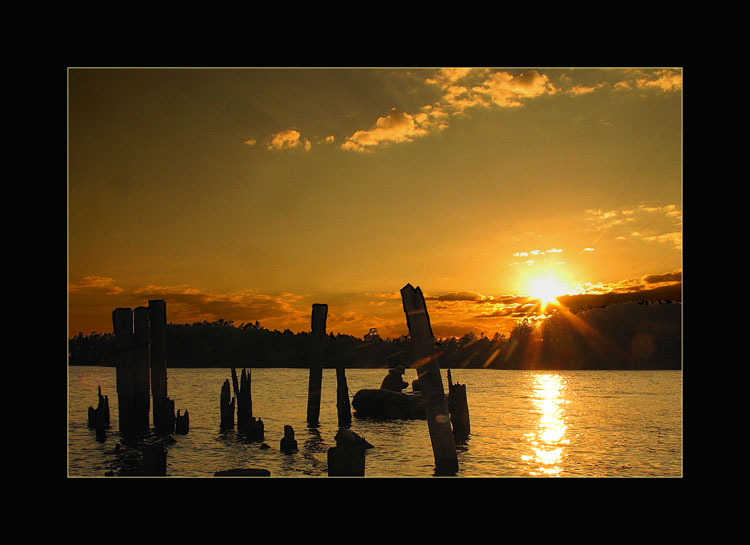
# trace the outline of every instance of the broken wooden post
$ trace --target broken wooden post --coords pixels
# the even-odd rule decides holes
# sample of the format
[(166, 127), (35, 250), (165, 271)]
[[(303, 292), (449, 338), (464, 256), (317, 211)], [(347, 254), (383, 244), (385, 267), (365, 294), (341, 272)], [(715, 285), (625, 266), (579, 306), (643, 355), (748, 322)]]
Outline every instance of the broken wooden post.
[(284, 435), (280, 441), (280, 449), (282, 452), (289, 453), (296, 451), (298, 451), (298, 444), (295, 438), (293, 427), (289, 425), (284, 425)]
[(135, 361), (134, 372), (134, 419), (135, 431), (140, 434), (148, 433), (149, 427), (150, 397), (149, 345), (149, 319), (147, 307), (140, 306), (133, 310), (134, 329)]
[(312, 331), (311, 338), (314, 352), (310, 364), (308, 394), (307, 417), (307, 422), (309, 427), (317, 427), (319, 423), (320, 406), (322, 382), (322, 374), (326, 333), (327, 304), (316, 304), (312, 304), (312, 310), (311, 327)]
[(450, 369), (448, 369), (447, 374), (449, 388), (448, 401), (453, 432), (456, 443), (465, 443), (470, 434), (470, 422), (468, 405), (465, 384), (453, 383)]
[(165, 401), (168, 395), (167, 390), (166, 338), (166, 304), (164, 300), (148, 300), (148, 307), (150, 330), (149, 334), (150, 348), (150, 366), (151, 390), (153, 409), (153, 423), (155, 428), (161, 429), (165, 426), (162, 420), (165, 409)]
[(143, 449), (143, 474), (147, 476), (166, 476), (166, 449), (161, 444), (151, 444), (145, 446)]
[(327, 452), (328, 470), (328, 476), (365, 476), (365, 442), (353, 432), (345, 428), (340, 428), (335, 436), (336, 447), (329, 448)]
[(175, 420), (175, 434), (187, 434), (189, 431), (189, 415), (188, 410), (185, 410), (185, 414), (181, 415), (180, 410), (178, 410)]
[(226, 430), (234, 428), (234, 416), (236, 399), (235, 397), (231, 397), (229, 380), (227, 379), (223, 384), (221, 389), (220, 408), (220, 430)]
[(108, 396), (102, 396), (101, 391), (101, 387), (99, 384), (98, 389), (98, 402), (96, 410), (90, 406), (88, 410), (88, 427), (96, 429), (96, 439), (101, 442), (106, 439), (106, 428), (110, 428), (110, 417)]
[(159, 433), (165, 435), (169, 435), (175, 432), (176, 419), (175, 410), (175, 401), (167, 398), (163, 400), (162, 407), (162, 412), (160, 416), (160, 422), (158, 430)]
[(245, 435), (247, 440), (254, 441), (262, 441), (264, 438), (264, 424), (260, 418), (253, 418), (251, 383), (251, 372), (247, 369), (243, 369), (238, 383), (236, 371), (232, 367), (232, 378), (236, 396), (237, 416), (237, 430), (239, 434)]
[(351, 410), (350, 406), (349, 393), (344, 366), (342, 364), (336, 368), (337, 382), (337, 405), (338, 423), (339, 427), (349, 427), (351, 424)]
[(114, 344), (114, 356), (116, 368), (116, 381), (118, 400), (119, 429), (121, 433), (129, 433), (131, 428), (131, 416), (134, 399), (134, 369), (135, 363), (132, 308), (116, 308), (113, 312)]
[(439, 361), (435, 349), (435, 342), (422, 291), (408, 284), (400, 290), (413, 350), (413, 357), (424, 402), (425, 412), (436, 466), (435, 475), (454, 475), (459, 471), (455, 442), (451, 427), (450, 419), (441, 377)]

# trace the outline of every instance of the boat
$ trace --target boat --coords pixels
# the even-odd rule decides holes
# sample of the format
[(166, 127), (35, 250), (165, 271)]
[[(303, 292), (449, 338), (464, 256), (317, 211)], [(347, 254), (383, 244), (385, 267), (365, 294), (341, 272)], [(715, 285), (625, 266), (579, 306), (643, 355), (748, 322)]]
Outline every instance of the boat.
[(355, 412), (354, 416), (363, 418), (382, 419), (426, 419), (423, 400), (421, 392), (400, 392), (384, 389), (363, 389), (356, 392), (352, 399), (352, 406)]

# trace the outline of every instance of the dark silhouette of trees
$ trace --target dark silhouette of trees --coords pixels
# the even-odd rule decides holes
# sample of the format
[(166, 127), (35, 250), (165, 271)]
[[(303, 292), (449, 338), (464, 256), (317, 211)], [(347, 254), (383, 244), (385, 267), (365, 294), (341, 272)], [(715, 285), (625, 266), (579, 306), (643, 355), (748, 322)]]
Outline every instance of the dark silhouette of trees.
[[(558, 311), (536, 325), (524, 319), (507, 336), (496, 333), (491, 337), (468, 332), (459, 338), (452, 337), (438, 341), (436, 346), (442, 368), (547, 369), (681, 369), (681, 303), (642, 304), (630, 302), (578, 311), (574, 313)], [(317, 353), (309, 332), (294, 333), (288, 329), (281, 331), (264, 329), (259, 322), (236, 325), (230, 320), (166, 325), (168, 367), (245, 367), (262, 368), (289, 367), (308, 368)], [(410, 337), (383, 338), (371, 331), (362, 338), (330, 332), (325, 341), (325, 368), (334, 368), (341, 365), (347, 368), (380, 368), (411, 364)], [(114, 334), (92, 332), (88, 335), (79, 333), (69, 340), (69, 364), (74, 365), (114, 365)]]

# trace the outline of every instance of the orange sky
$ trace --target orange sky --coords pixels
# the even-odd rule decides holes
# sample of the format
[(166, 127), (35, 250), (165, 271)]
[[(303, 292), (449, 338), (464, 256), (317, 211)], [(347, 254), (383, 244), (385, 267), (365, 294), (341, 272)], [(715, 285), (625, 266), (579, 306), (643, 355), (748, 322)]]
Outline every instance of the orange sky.
[(69, 69), (68, 76), (68, 334), (112, 331), (111, 312), (117, 306), (139, 306), (154, 298), (166, 299), (168, 322), (181, 323), (222, 318), (240, 323), (257, 321), (269, 329), (309, 330), (312, 303), (328, 303), (328, 331), (362, 336), (376, 326), (385, 337), (407, 333), (398, 290), (408, 282), (423, 289), (437, 336), (506, 332), (527, 309), (519, 296), (530, 295), (537, 279), (550, 277), (565, 294), (632, 292), (680, 282), (682, 261), (682, 70), (678, 69), (173, 69)]

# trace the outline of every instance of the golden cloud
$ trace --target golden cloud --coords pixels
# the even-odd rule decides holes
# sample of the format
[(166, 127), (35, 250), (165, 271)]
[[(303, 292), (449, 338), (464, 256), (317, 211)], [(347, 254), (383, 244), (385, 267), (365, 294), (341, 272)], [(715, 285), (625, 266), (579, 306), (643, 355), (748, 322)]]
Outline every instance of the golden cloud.
[(342, 144), (341, 149), (361, 152), (370, 150), (382, 144), (403, 142), (410, 141), (417, 137), (424, 136), (428, 131), (418, 125), (413, 116), (401, 111), (393, 107), (390, 112), (385, 116), (378, 118), (374, 127), (369, 130), (358, 130)]
[(556, 89), (547, 76), (535, 70), (530, 70), (522, 74), (514, 76), (507, 72), (495, 72), (486, 81), (472, 89), (476, 93), (484, 94), (494, 103), (502, 107), (517, 107), (522, 105), (521, 99), (532, 98), (547, 94), (554, 94)]
[(290, 148), (297, 148), (301, 147), (309, 151), (311, 147), (310, 141), (305, 138), (297, 131), (293, 129), (287, 129), (274, 135), (267, 146), (267, 149), (280, 150)]

